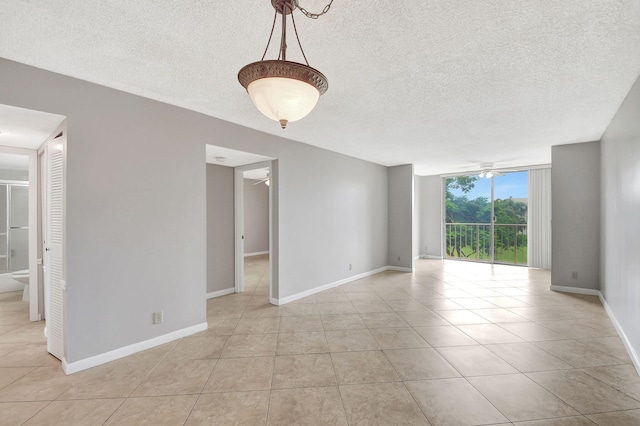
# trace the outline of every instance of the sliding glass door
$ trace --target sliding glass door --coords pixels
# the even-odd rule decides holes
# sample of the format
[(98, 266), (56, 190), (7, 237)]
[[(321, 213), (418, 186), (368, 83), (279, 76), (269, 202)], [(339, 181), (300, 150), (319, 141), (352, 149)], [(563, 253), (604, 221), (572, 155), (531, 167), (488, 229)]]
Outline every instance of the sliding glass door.
[(451, 258), (480, 261), (491, 261), (491, 249), (492, 245), (491, 232), (491, 182), (479, 179), (475, 176), (463, 176), (446, 179), (445, 241), (446, 257)]
[(445, 179), (445, 258), (495, 263), (527, 264), (527, 217), (528, 195), (528, 171), (501, 173), (497, 172), (482, 176), (459, 176)]

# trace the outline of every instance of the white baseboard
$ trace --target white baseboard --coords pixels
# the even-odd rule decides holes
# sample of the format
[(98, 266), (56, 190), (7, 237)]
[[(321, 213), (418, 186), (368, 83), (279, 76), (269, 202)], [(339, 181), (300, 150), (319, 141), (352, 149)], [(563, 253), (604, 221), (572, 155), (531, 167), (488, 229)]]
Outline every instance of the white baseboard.
[(621, 339), (638, 374), (640, 374), (640, 358), (633, 347), (624, 330), (610, 308), (604, 296), (599, 290), (555, 285), (551, 285), (550, 289), (554, 291), (598, 296), (605, 310), (618, 334)]
[(625, 347), (635, 367), (636, 371), (640, 374), (640, 358), (637, 353), (633, 347), (626, 334), (613, 313), (601, 292), (599, 290), (598, 293), (601, 302), (613, 324)]
[(327, 284), (286, 297), (277, 299), (278, 298), (271, 298), (270, 303), (277, 305), (283, 305), (320, 292), (351, 282), (388, 270), (388, 266), (380, 268), (353, 276)]
[(443, 258), (442, 256), (432, 255), (428, 255), (424, 254), (426, 255), (421, 255), (420, 258), (425, 259), (439, 260), (443, 260)]
[(268, 249), (267, 251), (263, 251), (250, 253), (246, 253), (245, 252), (244, 257), (258, 256), (259, 255), (269, 254), (269, 253)]
[(573, 287), (558, 285), (550, 285), (550, 289), (553, 291), (578, 294), (600, 296), (600, 290), (581, 288), (577, 287)]
[(407, 272), (411, 273), (414, 272), (414, 268), (410, 268), (394, 266), (387, 266), (387, 270), (403, 272)]
[(289, 296), (280, 299), (274, 298), (269, 299), (271, 304), (278, 305), (283, 305), (302, 298), (336, 287), (373, 275), (389, 270), (404, 272), (413, 272), (414, 268), (408, 268), (392, 266), (387, 266), (380, 268), (356, 275), (324, 285)]
[(209, 299), (219, 297), (226, 295), (231, 294), (235, 292), (235, 287), (232, 287), (227, 289), (211, 292), (206, 294), (206, 298)]
[(94, 356), (70, 363), (64, 358), (62, 360), (62, 367), (66, 375), (68, 375), (110, 362), (133, 354), (148, 349), (203, 331), (208, 330), (208, 323), (204, 322), (199, 324), (179, 330), (160, 336), (117, 349)]

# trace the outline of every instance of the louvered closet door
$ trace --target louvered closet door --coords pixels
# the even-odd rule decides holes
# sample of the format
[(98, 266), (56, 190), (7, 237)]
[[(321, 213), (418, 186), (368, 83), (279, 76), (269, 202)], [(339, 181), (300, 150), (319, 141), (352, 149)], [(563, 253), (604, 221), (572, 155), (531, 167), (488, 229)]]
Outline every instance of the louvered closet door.
[(47, 208), (45, 238), (45, 287), (48, 287), (48, 297), (45, 301), (46, 305), (47, 348), (51, 354), (60, 359), (64, 357), (64, 319), (65, 289), (63, 261), (64, 223), (64, 151), (66, 147), (66, 134), (49, 142), (46, 150), (47, 162)]

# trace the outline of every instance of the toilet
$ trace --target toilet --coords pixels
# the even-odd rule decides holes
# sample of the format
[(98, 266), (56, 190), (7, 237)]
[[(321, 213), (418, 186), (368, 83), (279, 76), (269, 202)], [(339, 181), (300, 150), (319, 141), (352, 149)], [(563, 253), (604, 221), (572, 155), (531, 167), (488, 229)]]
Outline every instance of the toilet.
[(29, 301), (29, 270), (21, 270), (19, 271), (14, 271), (11, 275), (12, 279), (13, 279), (22, 283), (25, 284), (22, 301)]

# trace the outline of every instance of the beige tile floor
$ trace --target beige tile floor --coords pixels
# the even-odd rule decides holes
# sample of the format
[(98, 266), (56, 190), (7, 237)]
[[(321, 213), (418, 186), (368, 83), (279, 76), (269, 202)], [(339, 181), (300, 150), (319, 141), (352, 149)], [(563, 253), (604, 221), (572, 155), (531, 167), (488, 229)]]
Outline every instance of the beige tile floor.
[(247, 260), (246, 292), (208, 300), (208, 331), (70, 376), (63, 375), (58, 361), (46, 353), (41, 324), (28, 323), (26, 306), (19, 293), (0, 294), (0, 425), (262, 425), (421, 425), (640, 425), (640, 380), (617, 334), (597, 298), (550, 292), (549, 271), (461, 262), (418, 260), (415, 273), (384, 272), (277, 308), (268, 304), (268, 263), (265, 256)]

